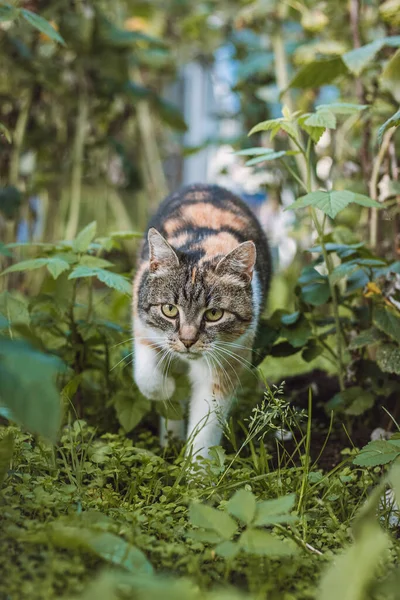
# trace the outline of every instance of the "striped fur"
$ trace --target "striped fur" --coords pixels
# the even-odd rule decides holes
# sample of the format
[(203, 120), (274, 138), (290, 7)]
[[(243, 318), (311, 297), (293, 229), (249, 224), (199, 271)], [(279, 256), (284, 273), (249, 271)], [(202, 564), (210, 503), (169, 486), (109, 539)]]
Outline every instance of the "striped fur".
[[(248, 207), (238, 198), (228, 191), (217, 186), (195, 185), (185, 188), (167, 197), (150, 223), (143, 245), (134, 285), (134, 377), (142, 393), (150, 399), (161, 400), (171, 397), (176, 385), (167, 372), (171, 360), (180, 359), (189, 363), (189, 373), (192, 385), (188, 430), (194, 453), (201, 452), (206, 455), (209, 447), (219, 443), (220, 432), (213, 405), (221, 415), (228, 415), (232, 394), (240, 376), (240, 369), (249, 362), (259, 315), (265, 301), (270, 279), (270, 259), (267, 241), (258, 222)], [(220, 316), (222, 310), (222, 317), (214, 322), (210, 319)], [(200, 423), (201, 429), (194, 438)]]

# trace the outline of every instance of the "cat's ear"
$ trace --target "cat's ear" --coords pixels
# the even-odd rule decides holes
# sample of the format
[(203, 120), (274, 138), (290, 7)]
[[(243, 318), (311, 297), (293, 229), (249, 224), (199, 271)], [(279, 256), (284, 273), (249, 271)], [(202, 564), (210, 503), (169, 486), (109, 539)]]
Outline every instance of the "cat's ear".
[(179, 266), (179, 260), (174, 250), (159, 232), (154, 228), (150, 228), (148, 232), (149, 253), (150, 269), (150, 273), (155, 273), (162, 274), (163, 271), (173, 267)]
[(235, 248), (223, 258), (221, 259), (216, 268), (216, 273), (220, 275), (228, 274), (248, 283), (252, 280), (254, 268), (256, 260), (256, 249), (255, 244), (251, 241), (247, 241), (242, 243)]

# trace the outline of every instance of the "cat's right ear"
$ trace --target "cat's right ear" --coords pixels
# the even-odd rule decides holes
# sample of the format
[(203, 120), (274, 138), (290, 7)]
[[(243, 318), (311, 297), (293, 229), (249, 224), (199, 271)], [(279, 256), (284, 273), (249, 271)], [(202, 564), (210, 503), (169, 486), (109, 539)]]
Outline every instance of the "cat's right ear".
[(179, 260), (175, 252), (168, 242), (164, 238), (155, 228), (150, 228), (148, 232), (149, 253), (150, 273), (163, 275), (163, 271), (173, 267), (179, 266)]

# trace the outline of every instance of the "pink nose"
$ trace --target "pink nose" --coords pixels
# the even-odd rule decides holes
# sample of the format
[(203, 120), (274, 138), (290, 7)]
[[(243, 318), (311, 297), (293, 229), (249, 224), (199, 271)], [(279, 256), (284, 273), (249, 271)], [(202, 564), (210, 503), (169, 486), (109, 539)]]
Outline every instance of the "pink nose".
[(180, 339), (180, 340), (187, 349), (188, 349), (197, 341), (194, 339)]

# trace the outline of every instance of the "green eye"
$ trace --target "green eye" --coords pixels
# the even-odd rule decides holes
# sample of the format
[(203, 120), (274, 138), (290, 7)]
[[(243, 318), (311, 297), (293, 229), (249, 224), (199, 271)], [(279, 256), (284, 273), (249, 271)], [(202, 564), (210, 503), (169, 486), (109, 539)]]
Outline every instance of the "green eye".
[(206, 310), (204, 314), (205, 319), (210, 322), (214, 322), (219, 321), (222, 317), (224, 313), (225, 312), (221, 309), (216, 308), (213, 308)]
[(179, 312), (177, 306), (176, 306), (172, 304), (165, 304), (161, 306), (162, 313), (167, 317), (170, 318), (175, 318), (178, 314)]

